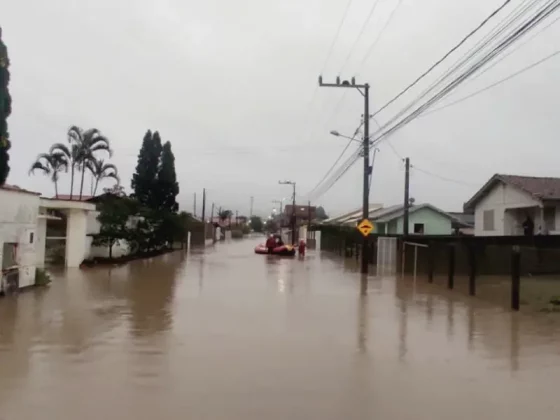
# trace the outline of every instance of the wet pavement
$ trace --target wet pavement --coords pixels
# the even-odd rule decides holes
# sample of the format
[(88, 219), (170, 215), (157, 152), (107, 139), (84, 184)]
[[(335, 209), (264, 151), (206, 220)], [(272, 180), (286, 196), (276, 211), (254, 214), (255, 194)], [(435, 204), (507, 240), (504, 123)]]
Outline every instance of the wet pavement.
[(482, 300), (448, 292), (440, 286), (382, 276), (364, 279), (340, 259), (313, 251), (303, 260), (254, 255), (252, 249), (258, 240), (244, 240), (185, 255), (180, 252), (111, 269), (72, 270), (58, 277), (51, 287), (0, 300), (0, 420), (35, 419), (209, 419), (214, 420), (315, 419), (494, 419), (557, 418), (560, 411), (560, 320), (547, 314), (512, 313)]

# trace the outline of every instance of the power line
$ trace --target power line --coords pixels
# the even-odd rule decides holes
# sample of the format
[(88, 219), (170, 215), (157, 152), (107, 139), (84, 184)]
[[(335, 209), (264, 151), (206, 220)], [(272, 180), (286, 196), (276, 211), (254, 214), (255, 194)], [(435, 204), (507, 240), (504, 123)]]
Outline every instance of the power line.
[(329, 175), (333, 170), (336, 166), (342, 157), (343, 157), (347, 150), (355, 139), (364, 123), (362, 122), (357, 128), (354, 133), (352, 137), (348, 142), (346, 146), (341, 153), (337, 158), (333, 164), (328, 170), (326, 173), (310, 192), (309, 191), (308, 196), (311, 196), (313, 193)]
[(396, 7), (392, 11), (388, 19), (385, 23), (378, 35), (368, 49), (365, 55), (360, 64), (359, 68), (361, 68), (365, 63), (373, 52), (376, 46), (380, 40), (386, 29), (389, 25), (393, 19), (404, 0), (398, 0)]
[(348, 62), (356, 47), (371, 19), (379, 3), (379, 0), (374, 0), (372, 6), (366, 19), (363, 24), (359, 33), (357, 37), (349, 51), (340, 71), (340, 75), (343, 72)]
[(532, 69), (556, 56), (560, 54), (560, 50), (558, 50), (553, 53), (534, 63), (521, 69), (498, 81), (491, 84), (468, 95), (445, 105), (441, 107), (427, 111), (418, 117), (418, 119), (436, 112), (458, 104), (489, 90), (506, 82)]
[(335, 46), (336, 42), (337, 41), (344, 23), (346, 19), (351, 6), (353, 2), (353, 0), (348, 0), (346, 4), (345, 10), (342, 18), (339, 24), (336, 32), (332, 42), (329, 49), (327, 56), (325, 60), (321, 74), (325, 72), (328, 62), (331, 56)]
[(446, 177), (423, 169), (418, 167), (415, 165), (411, 165), (411, 168), (426, 175), (448, 182), (457, 184), (470, 187), (477, 187), (481, 184), (476, 184), (470, 183), (455, 179)]
[[(323, 65), (323, 69), (321, 73), (322, 75), (326, 69), (331, 56), (335, 46), (340, 34), (342, 28), (346, 20), (349, 11), (354, 0), (348, 0), (346, 4), (344, 12), (338, 26), (334, 37), (329, 48), (328, 52)], [(317, 93), (320, 87), (316, 85), (311, 98), (308, 103), (307, 110), (305, 113), (305, 121), (309, 118)]]
[(469, 33), (457, 44), (452, 48), (442, 57), (410, 84), (406, 87), (400, 92), (392, 99), (384, 105), (373, 114), (375, 116), (381, 112), (401, 97), (419, 82), (423, 79), (440, 64), (448, 57), (465, 43), (469, 39), (475, 34), (483, 27), (497, 14), (507, 6), (512, 0), (505, 0), (503, 4), (495, 10), (487, 17), (474, 29)]
[[(423, 104), (396, 123), (395, 121), (409, 109), (419, 100), (413, 101), (410, 105), (400, 112), (382, 127), (386, 131), (379, 130), (373, 135), (378, 135), (375, 141), (380, 141), (382, 137), (387, 137), (416, 118), (427, 109), (440, 100), (478, 70), (498, 55), (523, 35), (541, 22), (557, 10), (560, 6), (559, 0), (551, 1), (536, 14), (509, 35), (497, 45), (494, 49), (487, 53), (467, 70), (453, 80)], [(389, 128), (393, 123), (396, 124)]]

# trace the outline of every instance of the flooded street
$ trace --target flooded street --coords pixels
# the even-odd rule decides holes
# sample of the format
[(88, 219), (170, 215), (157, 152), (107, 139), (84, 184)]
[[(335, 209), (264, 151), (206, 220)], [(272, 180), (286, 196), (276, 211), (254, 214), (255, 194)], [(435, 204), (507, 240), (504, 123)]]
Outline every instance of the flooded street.
[(366, 282), (336, 258), (313, 251), (303, 260), (254, 255), (252, 250), (258, 239), (221, 244), (186, 256), (179, 252), (113, 269), (70, 270), (48, 289), (26, 292), (18, 297), (0, 300), (0, 419), (5, 420), (32, 419), (209, 419), (213, 420), (316, 419), (499, 419), (556, 418), (560, 409), (558, 386), (560, 379), (560, 320), (545, 314), (512, 313), (483, 301), (447, 291), (442, 287), (373, 276)]

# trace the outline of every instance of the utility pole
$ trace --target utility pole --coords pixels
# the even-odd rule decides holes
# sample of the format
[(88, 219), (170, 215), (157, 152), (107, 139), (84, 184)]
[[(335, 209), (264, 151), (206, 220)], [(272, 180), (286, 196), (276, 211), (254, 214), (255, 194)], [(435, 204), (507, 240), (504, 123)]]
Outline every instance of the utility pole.
[(193, 214), (195, 218), (196, 216), (197, 207), (196, 202), (196, 191), (194, 194), (194, 205), (193, 205), (194, 207)]
[(252, 195), (250, 198), (250, 219), (251, 219), (253, 215), (253, 210), (254, 198)]
[(291, 238), (292, 244), (295, 244), (296, 238), (296, 200), (295, 202), (296, 196), (296, 182), (292, 181), (279, 181), (279, 184), (284, 185), (292, 185), (293, 189), (292, 200), (292, 204), (291, 227), (292, 231)]
[[(340, 77), (336, 77), (336, 83), (323, 83), (322, 76), (319, 76), (319, 87), (351, 88), (356, 89), (361, 93), (364, 98), (364, 125), (363, 148), (363, 166), (364, 170), (363, 177), (363, 201), (362, 218), (366, 220), (369, 216), (369, 177), (371, 173), (371, 169), (369, 159), (369, 148), (370, 144), (369, 131), (369, 84), (356, 84), (355, 78), (351, 78), (351, 82), (345, 81), (340, 82)], [(368, 239), (364, 236), (362, 244), (361, 261), (361, 272), (367, 275), (369, 266), (368, 263)]]
[(308, 219), (307, 234), (305, 239), (309, 238), (309, 234), (311, 225), (311, 203), (312, 202), (308, 201)]
[(205, 188), (203, 188), (202, 205), (202, 221), (205, 225), (206, 222), (205, 219), (206, 201), (206, 192)]
[(238, 211), (236, 209), (235, 223), (237, 227), (238, 225)]
[(408, 237), (409, 233), (409, 208), (410, 204), (409, 191), (410, 164), (410, 160), (407, 156), (405, 159), (405, 176), (404, 199), (404, 206), (403, 229), (403, 235)]

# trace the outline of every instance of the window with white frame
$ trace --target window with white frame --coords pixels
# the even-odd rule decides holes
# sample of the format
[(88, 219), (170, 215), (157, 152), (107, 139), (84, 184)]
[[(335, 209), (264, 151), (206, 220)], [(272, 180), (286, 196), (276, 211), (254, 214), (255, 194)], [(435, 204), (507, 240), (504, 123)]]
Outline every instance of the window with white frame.
[(492, 231), (495, 229), (494, 224), (494, 210), (484, 210), (483, 213), (483, 230), (486, 231)]

